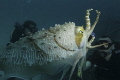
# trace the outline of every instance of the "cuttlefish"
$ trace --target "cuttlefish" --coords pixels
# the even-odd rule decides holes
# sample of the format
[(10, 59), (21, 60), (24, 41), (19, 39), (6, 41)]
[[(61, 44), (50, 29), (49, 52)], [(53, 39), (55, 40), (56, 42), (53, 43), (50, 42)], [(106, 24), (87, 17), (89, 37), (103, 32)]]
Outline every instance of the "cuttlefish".
[(76, 26), (74, 22), (72, 22), (66, 23), (62, 25), (58, 24), (55, 25), (55, 27), (51, 27), (48, 29), (42, 29), (42, 30), (37, 32), (33, 35), (30, 35), (22, 38), (18, 41), (14, 43), (11, 43), (11, 45), (4, 47), (0, 47), (0, 76), (1, 80), (5, 80), (11, 76), (20, 77), (27, 80), (30, 80), (35, 76), (42, 73), (51, 75), (55, 75), (61, 71), (63, 71), (63, 73), (61, 76), (60, 80), (62, 80), (68, 70), (71, 68), (71, 71), (69, 79), (70, 80), (74, 70), (78, 62), (79, 67), (78, 68), (80, 72), (82, 70), (83, 64), (85, 60), (86, 54), (89, 49), (90, 48), (94, 48), (98, 46), (91, 46), (91, 44), (93, 41), (95, 37), (92, 37), (90, 41), (88, 41), (89, 36), (90, 36), (94, 29), (97, 23), (99, 18), (100, 12), (96, 10), (97, 14), (97, 16), (95, 21), (92, 26), (89, 18), (90, 14), (90, 11), (94, 9), (88, 9), (86, 12), (85, 21), (86, 19), (86, 23), (85, 30), (83, 26)]

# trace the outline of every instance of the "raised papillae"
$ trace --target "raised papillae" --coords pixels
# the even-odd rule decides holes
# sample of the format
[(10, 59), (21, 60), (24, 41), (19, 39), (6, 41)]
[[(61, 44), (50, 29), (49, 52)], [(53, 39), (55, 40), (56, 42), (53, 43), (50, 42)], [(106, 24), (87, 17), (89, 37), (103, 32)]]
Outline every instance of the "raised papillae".
[[(70, 22), (60, 25), (61, 24), (57, 24), (53, 27), (48, 28), (50, 29), (42, 29), (42, 30), (37, 32), (33, 35), (30, 35), (26, 37), (21, 38), (20, 40), (15, 43), (13, 43), (10, 45), (6, 47), (1, 47), (0, 52), (0, 71), (2, 71), (1, 76), (2, 74), (1, 79), (5, 80), (10, 77), (13, 76), (20, 77), (26, 79), (32, 79), (32, 77), (38, 74), (42, 73), (51, 75), (55, 75), (61, 71), (63, 71), (63, 73), (60, 80), (62, 80), (66, 72), (72, 67), (69, 80), (70, 80), (71, 77), (75, 67), (79, 62), (79, 72), (83, 66), (85, 59), (86, 54), (89, 49), (89, 48), (93, 48), (101, 45), (94, 46), (90, 46), (93, 41), (95, 37), (91, 37), (93, 38), (89, 41), (88, 40), (89, 37), (93, 31), (99, 18), (100, 12), (96, 10), (97, 14), (97, 16), (95, 22), (91, 25), (89, 16), (92, 9), (88, 9), (86, 12), (85, 21), (86, 19), (86, 26), (76, 26), (74, 22)], [(82, 60), (81, 61), (81, 62), (78, 61)]]

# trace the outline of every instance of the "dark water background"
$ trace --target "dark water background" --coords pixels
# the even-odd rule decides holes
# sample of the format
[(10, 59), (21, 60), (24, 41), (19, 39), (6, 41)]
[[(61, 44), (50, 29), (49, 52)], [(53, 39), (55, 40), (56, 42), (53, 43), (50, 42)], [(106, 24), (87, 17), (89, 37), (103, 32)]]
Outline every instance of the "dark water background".
[[(43, 28), (49, 28), (50, 26), (54, 26), (54, 24), (62, 24), (65, 22), (69, 22), (69, 21), (77, 23), (75, 24), (77, 25), (85, 25), (85, 18), (84, 20), (86, 10), (92, 8), (95, 10), (91, 12), (91, 17), (90, 15), (91, 21), (91, 23), (93, 23), (96, 17), (95, 9), (101, 11), (101, 13), (99, 21), (94, 31), (96, 35), (96, 38), (98, 38), (102, 35), (107, 34), (117, 29), (120, 29), (120, 0), (0, 0), (0, 45), (6, 45), (7, 42), (8, 44), (10, 37), (10, 35), (14, 28), (14, 23), (16, 22), (20, 22), (18, 23), (23, 24), (23, 22), (27, 20), (31, 20), (35, 21), (39, 30)], [(119, 34), (120, 36), (120, 30), (117, 31), (109, 35), (117, 40), (120, 40)]]
[[(120, 0), (0, 0), (0, 37), (0, 44), (3, 45), (7, 45), (5, 44), (9, 41), (10, 35), (14, 28), (14, 24), (16, 21), (20, 23), (21, 25), (24, 21), (28, 20), (32, 20), (35, 21), (39, 30), (43, 28), (49, 28), (50, 26), (54, 26), (54, 24), (62, 24), (65, 22), (69, 22), (69, 21), (77, 23), (75, 24), (78, 25), (85, 25), (85, 19), (84, 21), (85, 11), (88, 9), (93, 8), (94, 10), (98, 9), (97, 10), (101, 11), (100, 19), (94, 31), (96, 34), (96, 38), (97, 38), (101, 35), (106, 34), (116, 29), (120, 28)], [(95, 11), (92, 11), (91, 14), (91, 22), (93, 23), (95, 19), (96, 15)]]

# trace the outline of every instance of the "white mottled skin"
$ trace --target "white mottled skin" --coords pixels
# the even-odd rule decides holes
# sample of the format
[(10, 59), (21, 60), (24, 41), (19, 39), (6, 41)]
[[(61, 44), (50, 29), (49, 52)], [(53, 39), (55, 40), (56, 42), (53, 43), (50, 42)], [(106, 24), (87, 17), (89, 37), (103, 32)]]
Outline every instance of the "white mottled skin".
[[(89, 11), (93, 10), (92, 9), (88, 9), (86, 13), (86, 28), (84, 32), (83, 31), (83, 35), (81, 43), (78, 47), (75, 40), (75, 31), (76, 33), (75, 26), (76, 28), (75, 23), (72, 22), (66, 23), (62, 25), (55, 25), (55, 27), (53, 27), (47, 30), (43, 29), (43, 30), (38, 32), (33, 35), (30, 35), (21, 39), (15, 43), (14, 43), (9, 46), (5, 47), (1, 47), (0, 52), (0, 70), (4, 72), (4, 76), (2, 76), (3, 80), (5, 80), (9, 77), (14, 76), (19, 77), (30, 80), (31, 79), (36, 75), (42, 73), (53, 75), (55, 75), (61, 71), (63, 70), (63, 74), (60, 80), (62, 80), (67, 71), (67, 69), (68, 71), (71, 65), (72, 67), (72, 68), (69, 80), (70, 80), (71, 77), (73, 72), (76, 65), (81, 58), (83, 62), (85, 60), (86, 52), (87, 52), (89, 48), (93, 48), (91, 45), (92, 41), (93, 43), (93, 37), (89, 43), (88, 40), (88, 39), (94, 28), (99, 18), (100, 12), (96, 11), (98, 14), (95, 22), (91, 27), (89, 16), (90, 15)], [(83, 64), (80, 64), (81, 68), (80, 69), (82, 68)]]

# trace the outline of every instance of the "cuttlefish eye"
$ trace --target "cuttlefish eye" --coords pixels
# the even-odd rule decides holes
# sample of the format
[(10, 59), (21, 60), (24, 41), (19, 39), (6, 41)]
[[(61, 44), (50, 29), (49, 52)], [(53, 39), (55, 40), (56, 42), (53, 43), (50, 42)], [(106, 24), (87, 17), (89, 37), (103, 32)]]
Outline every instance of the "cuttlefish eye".
[(84, 29), (83, 26), (77, 26), (75, 29), (75, 34), (77, 35), (83, 33)]
[(75, 38), (77, 46), (78, 46), (82, 43), (81, 42), (83, 35), (84, 30), (83, 26), (77, 26), (75, 29)]

